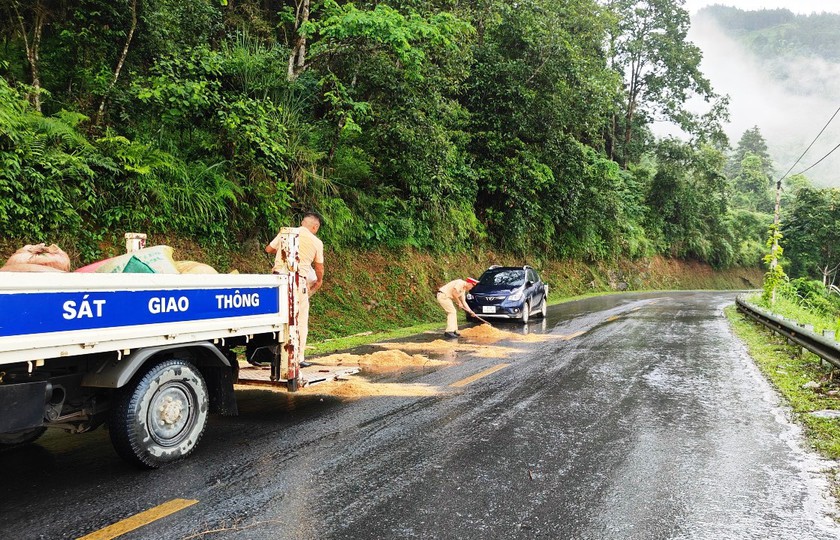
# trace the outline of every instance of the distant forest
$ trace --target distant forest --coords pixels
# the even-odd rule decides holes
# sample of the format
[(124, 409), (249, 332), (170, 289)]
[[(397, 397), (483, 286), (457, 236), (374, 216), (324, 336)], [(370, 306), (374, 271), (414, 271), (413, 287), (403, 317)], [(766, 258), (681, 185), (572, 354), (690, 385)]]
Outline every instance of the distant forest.
[[(727, 104), (700, 71), (701, 50), (685, 39), (691, 21), (680, 0), (518, 0), (350, 2), (298, 0), (1, 0), (0, 13), (0, 222), (5, 238), (29, 242), (71, 240), (87, 260), (98, 257), (101, 241), (127, 230), (172, 234), (234, 250), (244, 242), (264, 241), (308, 209), (324, 216), (323, 238), (332, 249), (412, 248), (435, 251), (494, 249), (535, 258), (551, 257), (602, 260), (662, 255), (710, 262), (717, 267), (760, 264), (773, 206), (774, 172), (758, 127), (731, 145), (720, 127), (727, 117)], [(678, 124), (688, 138), (656, 140), (650, 125), (665, 120)], [(684, 107), (693, 95), (708, 105), (700, 115)], [(746, 30), (757, 23), (733, 10), (730, 19)], [(798, 177), (784, 195), (793, 200), (808, 181)], [(815, 29), (802, 27), (802, 44)]]
[[(827, 13), (806, 15), (797, 15), (785, 9), (746, 11), (730, 7), (717, 5), (705, 8), (698, 13), (698, 17), (710, 17), (730, 36), (742, 43), (775, 79), (791, 94), (821, 96), (835, 94), (837, 77), (840, 71), (840, 14)], [(804, 58), (811, 67), (816, 60), (824, 62), (819, 69), (803, 70), (802, 63)]]
[(805, 15), (798, 15), (786, 9), (768, 9), (756, 11), (744, 11), (740, 9), (721, 5), (714, 5), (701, 10), (701, 16), (711, 16), (731, 35), (738, 37), (751, 46), (751, 50), (760, 58), (776, 58), (782, 56), (815, 56), (831, 62), (840, 63), (840, 14), (828, 13)]

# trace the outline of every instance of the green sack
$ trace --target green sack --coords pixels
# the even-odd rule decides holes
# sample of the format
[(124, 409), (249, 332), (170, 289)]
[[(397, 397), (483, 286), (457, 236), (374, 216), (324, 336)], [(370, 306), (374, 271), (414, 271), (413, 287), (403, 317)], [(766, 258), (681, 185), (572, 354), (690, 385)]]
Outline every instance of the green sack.
[(129, 258), (121, 272), (124, 273), (155, 273), (155, 270), (148, 265), (137, 258), (133, 256)]

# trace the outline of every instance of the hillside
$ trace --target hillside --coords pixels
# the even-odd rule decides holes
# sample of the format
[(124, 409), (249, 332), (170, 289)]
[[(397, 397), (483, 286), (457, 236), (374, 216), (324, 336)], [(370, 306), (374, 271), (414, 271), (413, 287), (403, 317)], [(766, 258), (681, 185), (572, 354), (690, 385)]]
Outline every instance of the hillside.
[[(344, 249), (336, 251), (327, 246), (325, 284), (322, 291), (313, 296), (311, 334), (314, 341), (351, 335), (362, 332), (387, 330), (425, 322), (444, 322), (444, 317), (432, 293), (442, 284), (454, 278), (480, 275), (491, 264), (532, 264), (550, 288), (550, 301), (586, 294), (621, 290), (680, 289), (744, 289), (761, 287), (762, 270), (754, 268), (735, 268), (714, 271), (708, 264), (656, 257), (633, 261), (625, 260), (609, 263), (586, 263), (568, 260), (524, 260), (518, 257), (491, 252), (456, 253), (435, 255), (411, 249), (369, 251)], [(209, 263), (221, 272), (268, 273), (273, 259), (254, 242), (239, 252), (202, 248), (188, 240), (159, 236), (150, 238), (151, 243), (171, 245), (175, 250), (175, 258)], [(16, 250), (14, 246), (0, 242), (0, 257), (3, 261)], [(80, 266), (78, 252), (65, 245), (75, 268)], [(113, 255), (121, 253), (121, 247), (109, 246), (103, 250)]]
[[(665, 256), (704, 261), (718, 268), (756, 264), (766, 227), (746, 228), (730, 212), (730, 194), (723, 172), (725, 147), (720, 125), (725, 105), (698, 67), (700, 54), (684, 37), (691, 21), (679, 1), (641, 2), (651, 9), (637, 9), (633, 2), (529, 0), (524, 9), (504, 0), (473, 4), (447, 1), (337, 2), (163, 0), (123, 3), (90, 0), (80, 3), (33, 1), (0, 4), (0, 226), (6, 238), (72, 244), (87, 261), (101, 256), (100, 243), (115, 231), (154, 231), (236, 251), (243, 243), (268, 241), (276, 230), (311, 209), (324, 216), (326, 243), (356, 250), (415, 249), (431, 252), (490, 250), (584, 260)], [(650, 126), (664, 117), (674, 120), (693, 136), (690, 142), (656, 141)], [(706, 104), (703, 112), (688, 111), (684, 103), (693, 96)], [(632, 76), (632, 66), (659, 64), (645, 77)]]

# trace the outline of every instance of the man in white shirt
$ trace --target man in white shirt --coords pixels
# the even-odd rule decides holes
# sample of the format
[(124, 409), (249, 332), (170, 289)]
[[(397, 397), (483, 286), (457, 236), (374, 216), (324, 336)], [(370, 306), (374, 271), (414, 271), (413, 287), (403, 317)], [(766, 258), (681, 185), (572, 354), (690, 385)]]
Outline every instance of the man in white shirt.
[[(310, 364), (304, 362), (305, 349), (308, 333), (309, 305), (309, 296), (317, 291), (322, 285), (324, 273), (324, 254), (322, 241), (316, 235), (322, 223), (317, 213), (309, 212), (304, 215), (300, 226), (297, 230), (299, 235), (298, 254), (298, 281), (299, 309), (297, 323), (299, 335), (299, 366), (304, 367)], [(276, 254), (274, 266), (271, 272), (278, 273), (286, 266), (278, 250), (280, 246), (280, 236), (279, 234), (264, 248), (267, 253)]]

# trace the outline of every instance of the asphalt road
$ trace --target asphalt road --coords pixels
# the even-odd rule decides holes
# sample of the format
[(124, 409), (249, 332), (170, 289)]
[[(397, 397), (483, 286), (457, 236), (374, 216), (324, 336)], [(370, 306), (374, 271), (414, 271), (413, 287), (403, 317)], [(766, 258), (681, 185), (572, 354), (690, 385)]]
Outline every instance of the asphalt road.
[[(465, 352), (447, 355), (452, 365), (366, 372), (370, 382), (407, 384), (404, 394), (348, 399), (319, 395), (297, 396), (261, 390), (239, 391), (241, 414), (235, 418), (213, 418), (196, 452), (187, 460), (157, 471), (138, 471), (123, 463), (113, 452), (105, 430), (74, 436), (51, 432), (30, 447), (0, 454), (0, 538), (77, 538), (167, 504), (176, 504), (171, 514), (141, 515), (145, 524), (119, 538), (378, 539), (400, 538), (703, 539), (837, 539), (840, 535), (824, 471), (830, 464), (803, 450), (802, 436), (729, 328), (721, 310), (735, 295), (719, 293), (666, 293), (601, 297), (553, 307), (546, 321), (532, 321), (527, 331), (553, 335), (548, 341), (499, 343), (518, 350), (506, 357), (483, 357)], [(434, 395), (411, 394), (418, 383)], [(408, 341), (430, 341), (438, 336), (425, 335)], [(506, 330), (521, 331), (521, 325), (506, 324)]]

